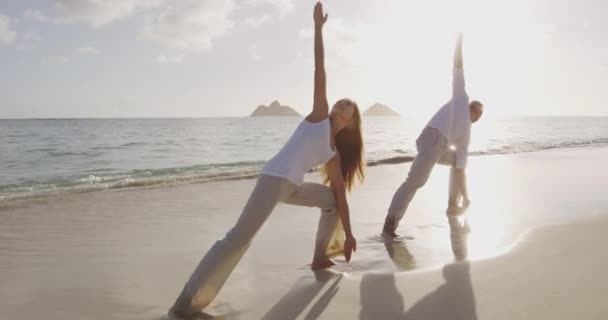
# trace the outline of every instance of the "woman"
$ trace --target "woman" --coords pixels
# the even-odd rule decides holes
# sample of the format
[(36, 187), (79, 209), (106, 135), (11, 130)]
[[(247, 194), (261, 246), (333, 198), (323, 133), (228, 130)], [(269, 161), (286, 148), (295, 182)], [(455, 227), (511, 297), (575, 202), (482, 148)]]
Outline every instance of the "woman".
[[(221, 288), (247, 249), (256, 233), (279, 202), (312, 207), (318, 207), (322, 209), (316, 240), (312, 269), (320, 269), (330, 267), (333, 263), (326, 254), (328, 243), (340, 220), (345, 233), (344, 252), (346, 260), (350, 261), (351, 253), (356, 250), (356, 241), (351, 230), (348, 205), (346, 198), (346, 189), (350, 190), (356, 179), (363, 180), (363, 144), (361, 132), (361, 119), (357, 105), (348, 99), (342, 99), (333, 106), (331, 113), (328, 112), (322, 29), (327, 19), (321, 3), (317, 3), (314, 9), (315, 37), (315, 80), (313, 110), (299, 126), (279, 153), (267, 163), (261, 172), (254, 189), (236, 224), (222, 240), (216, 242), (195, 270), (169, 313), (173, 318), (190, 318), (209, 305)], [(325, 180), (332, 187), (311, 183), (303, 183), (304, 173), (321, 164)]]

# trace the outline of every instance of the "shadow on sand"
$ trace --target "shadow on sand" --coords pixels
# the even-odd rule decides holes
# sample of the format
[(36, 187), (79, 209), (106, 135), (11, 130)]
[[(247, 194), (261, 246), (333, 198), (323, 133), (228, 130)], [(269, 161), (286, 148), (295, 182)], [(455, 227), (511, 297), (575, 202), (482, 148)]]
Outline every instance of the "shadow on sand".
[[(359, 320), (385, 319), (389, 320), (393, 319), (406, 320), (439, 320), (443, 319), (458, 320), (477, 320), (475, 299), (470, 274), (470, 264), (466, 261), (468, 250), (467, 242), (469, 231), (468, 225), (461, 218), (449, 217), (451, 246), (456, 262), (444, 266), (442, 272), (445, 283), (440, 286), (406, 309), (406, 303), (396, 285), (394, 273), (384, 274), (368, 274), (363, 277), (360, 288), (360, 297), (361, 309), (359, 315)], [(398, 268), (406, 270), (414, 265), (414, 259), (403, 242), (387, 244), (387, 252)]]
[(313, 320), (318, 318), (327, 307), (339, 289), (339, 284), (342, 278), (341, 274), (334, 273), (330, 271), (319, 271), (314, 273), (314, 280), (307, 276), (297, 281), (290, 291), (277, 302), (260, 320), (278, 320), (295, 319), (299, 317), (306, 308), (312, 302), (328, 283), (332, 283), (319, 298), (304, 317), (305, 320)]
[[(467, 255), (468, 226), (461, 218), (449, 217), (451, 246), (456, 262), (444, 266), (442, 271), (445, 283), (440, 286), (406, 309), (406, 303), (396, 285), (395, 273), (370, 273), (363, 276), (360, 287), (360, 297), (361, 309), (359, 315), (359, 320), (415, 320), (440, 320), (444, 319), (457, 320), (477, 320), (475, 298), (471, 282), (469, 262), (466, 261)], [(326, 289), (302, 319), (309, 320), (317, 319), (322, 314), (338, 291), (342, 275), (328, 271), (314, 272), (314, 278), (306, 276), (297, 281), (287, 294), (280, 299), (260, 320), (281, 320), (301, 318), (304, 311), (326, 287)], [(410, 270), (415, 268), (415, 260), (404, 242), (386, 243), (387, 252), (397, 267), (401, 270)]]

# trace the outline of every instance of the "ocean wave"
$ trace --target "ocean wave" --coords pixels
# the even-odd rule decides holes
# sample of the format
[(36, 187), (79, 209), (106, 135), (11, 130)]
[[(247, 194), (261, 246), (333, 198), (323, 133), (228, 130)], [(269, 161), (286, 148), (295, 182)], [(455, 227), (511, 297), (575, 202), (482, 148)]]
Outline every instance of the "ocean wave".
[(608, 145), (608, 138), (599, 138), (595, 139), (550, 143), (533, 143), (535, 142), (521, 144), (516, 146), (508, 146), (500, 148), (492, 148), (482, 151), (471, 152), (470, 155), (486, 155), (509, 154), (522, 153), (546, 150), (557, 149), (575, 148), (580, 147), (597, 146)]
[[(470, 156), (493, 155), (522, 153), (547, 150), (572, 148), (594, 146), (599, 146), (608, 145), (608, 138), (600, 138), (596, 139), (586, 140), (552, 143), (526, 143), (515, 146), (508, 146), (500, 148), (492, 148), (482, 151), (476, 151), (468, 153)], [(371, 160), (366, 164), (369, 166), (374, 166), (388, 164), (394, 164), (410, 162), (414, 161), (415, 155), (413, 154), (409, 154), (407, 151), (400, 149), (394, 151), (399, 154), (407, 154), (409, 155), (399, 156), (395, 156)]]
[(367, 162), (367, 166), (375, 166), (389, 164), (395, 164), (409, 162), (414, 161), (412, 160), (416, 157), (414, 156), (397, 156), (393, 157), (376, 160), (372, 160)]
[[(201, 183), (217, 181), (245, 179), (255, 178), (264, 163), (260, 161), (241, 161), (237, 162), (219, 164), (199, 165), (184, 167), (133, 170), (126, 172), (117, 172), (113, 169), (101, 169), (92, 171), (85, 175), (41, 181), (23, 181), (18, 184), (0, 185), (0, 201), (18, 200), (65, 195), (113, 189), (170, 185), (186, 183)], [(598, 139), (573, 141), (550, 144), (521, 143), (515, 147), (507, 147), (483, 150), (469, 153), (473, 156), (521, 153), (551, 149), (570, 148), (603, 145), (608, 145), (608, 137)], [(379, 156), (369, 155), (370, 159), (367, 163), (368, 167), (374, 166), (404, 163), (413, 161), (415, 155), (402, 150), (393, 150), (393, 152)]]
[(72, 156), (87, 156), (90, 154), (86, 152), (78, 152), (62, 151), (58, 150), (56, 151), (50, 151), (49, 150), (48, 155), (53, 157)]
[(106, 175), (98, 174), (51, 180), (43, 182), (27, 181), (19, 184), (0, 186), (0, 201), (31, 199), (114, 189), (134, 187), (143, 187), (159, 185), (173, 185), (183, 183), (202, 183), (206, 182), (255, 178), (264, 162), (254, 161), (256, 162), (241, 162), (211, 165), (201, 165), (186, 167), (140, 170), (135, 170), (125, 173), (119, 173)]

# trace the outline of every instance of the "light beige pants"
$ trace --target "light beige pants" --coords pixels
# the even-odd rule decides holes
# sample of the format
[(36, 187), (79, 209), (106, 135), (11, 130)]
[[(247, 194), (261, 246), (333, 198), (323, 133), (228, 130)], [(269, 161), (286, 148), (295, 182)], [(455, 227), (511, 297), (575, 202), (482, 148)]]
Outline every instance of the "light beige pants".
[(231, 273), (245, 253), (258, 230), (264, 223), (276, 205), (280, 202), (297, 205), (320, 208), (321, 212), (315, 244), (315, 257), (325, 256), (329, 242), (339, 221), (334, 194), (330, 187), (314, 183), (304, 183), (299, 187), (285, 178), (265, 175), (260, 175), (252, 193), (237, 222), (222, 240), (217, 241), (202, 259), (187, 282), (172, 309), (176, 313), (183, 315), (195, 314), (208, 306), (218, 293)]
[[(404, 215), (417, 190), (424, 186), (428, 179), (436, 163), (448, 165), (453, 165), (455, 161), (455, 153), (449, 150), (447, 139), (437, 129), (426, 127), (416, 141), (417, 145), (418, 153), (412, 164), (406, 180), (400, 186), (396, 191), (392, 199), (385, 221), (385, 225), (391, 225), (395, 230)], [(453, 185), (453, 179), (450, 177), (450, 193), (455, 192)]]

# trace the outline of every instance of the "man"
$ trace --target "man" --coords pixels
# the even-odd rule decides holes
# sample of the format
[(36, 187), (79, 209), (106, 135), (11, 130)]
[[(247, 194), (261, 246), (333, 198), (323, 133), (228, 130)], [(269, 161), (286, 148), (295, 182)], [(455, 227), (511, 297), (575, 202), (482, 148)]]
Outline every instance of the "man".
[(426, 183), (435, 164), (438, 163), (452, 166), (450, 174), (450, 187), (447, 214), (454, 214), (460, 212), (459, 201), (462, 196), (462, 208), (468, 207), (470, 203), (466, 185), (465, 166), (466, 168), (471, 123), (478, 121), (483, 113), (483, 105), (478, 101), (469, 102), (469, 98), (465, 90), (465, 84), (463, 68), (462, 47), (463, 35), (459, 34), (454, 56), (452, 99), (435, 114), (417, 139), (418, 154), (412, 164), (406, 180), (397, 190), (394, 195), (386, 217), (382, 235), (393, 238), (397, 236), (396, 229), (415, 193)]

